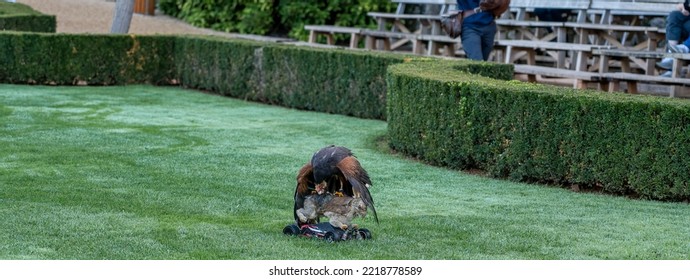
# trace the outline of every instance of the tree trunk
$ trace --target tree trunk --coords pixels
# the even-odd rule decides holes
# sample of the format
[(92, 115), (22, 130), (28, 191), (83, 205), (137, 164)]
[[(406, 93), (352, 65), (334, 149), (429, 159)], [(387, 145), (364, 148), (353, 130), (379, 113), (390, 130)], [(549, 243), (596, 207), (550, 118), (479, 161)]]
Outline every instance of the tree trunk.
[(134, 5), (135, 0), (117, 0), (114, 13), (112, 26), (110, 32), (118, 34), (124, 34), (128, 33), (131, 21), (133, 15)]

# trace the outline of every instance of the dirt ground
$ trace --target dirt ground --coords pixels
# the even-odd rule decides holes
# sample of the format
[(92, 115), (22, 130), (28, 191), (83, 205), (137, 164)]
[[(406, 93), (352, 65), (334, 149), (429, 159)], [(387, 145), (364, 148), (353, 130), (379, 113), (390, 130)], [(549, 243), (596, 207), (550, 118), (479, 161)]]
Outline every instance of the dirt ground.
[[(17, 0), (17, 2), (29, 5), (34, 9), (45, 14), (55, 15), (57, 19), (57, 33), (109, 33), (115, 8), (115, 4), (114, 0)], [(160, 11), (156, 11), (156, 15), (150, 16), (135, 13), (132, 19), (129, 33), (136, 34), (199, 34), (210, 35), (231, 36), (231, 34), (195, 27), (174, 18), (164, 15)]]

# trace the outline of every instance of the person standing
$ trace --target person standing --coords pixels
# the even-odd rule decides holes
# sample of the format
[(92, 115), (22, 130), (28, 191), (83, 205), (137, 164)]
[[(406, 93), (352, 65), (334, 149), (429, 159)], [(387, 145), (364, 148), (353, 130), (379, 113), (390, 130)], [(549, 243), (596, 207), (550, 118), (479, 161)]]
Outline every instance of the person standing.
[[(495, 18), (504, 12), (508, 7), (509, 1), (492, 1), (470, 0), (457, 0), (457, 9), (461, 11), (465, 14), (462, 26), (461, 40), (464, 51), (468, 59), (477, 60), (488, 60), (490, 54), (493, 49), (494, 41), (497, 28)], [(484, 9), (488, 6), (487, 2), (494, 6), (490, 9)], [(501, 2), (504, 4), (499, 4), (494, 2)], [(483, 6), (480, 8), (480, 1)]]
[(464, 11), (473, 11), (475, 12), (465, 17), (463, 21), (461, 37), (462, 46), (467, 58), (474, 60), (487, 60), (493, 48), (495, 36), (497, 29), (493, 14), (487, 11), (480, 11), (479, 6), (480, 0), (457, 0), (457, 9)]

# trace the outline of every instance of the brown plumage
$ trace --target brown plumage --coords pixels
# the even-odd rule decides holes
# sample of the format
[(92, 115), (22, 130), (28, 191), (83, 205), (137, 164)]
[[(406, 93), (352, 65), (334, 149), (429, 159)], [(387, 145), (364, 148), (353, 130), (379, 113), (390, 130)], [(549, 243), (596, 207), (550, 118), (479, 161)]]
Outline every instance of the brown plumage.
[[(378, 219), (374, 206), (374, 202), (369, 192), (369, 188), (371, 183), (368, 173), (361, 166), (359, 162), (353, 154), (348, 148), (332, 145), (321, 149), (313, 155), (311, 161), (304, 165), (299, 171), (297, 177), (297, 186), (295, 192), (294, 215), (295, 219), (298, 224), (302, 224), (297, 215), (297, 210), (304, 207), (304, 201), (306, 196), (316, 193), (317, 194), (329, 193), (334, 194), (341, 194), (348, 197), (361, 198), (365, 205), (372, 210), (373, 216), (378, 224)], [(313, 223), (316, 221), (311, 220), (306, 223)]]

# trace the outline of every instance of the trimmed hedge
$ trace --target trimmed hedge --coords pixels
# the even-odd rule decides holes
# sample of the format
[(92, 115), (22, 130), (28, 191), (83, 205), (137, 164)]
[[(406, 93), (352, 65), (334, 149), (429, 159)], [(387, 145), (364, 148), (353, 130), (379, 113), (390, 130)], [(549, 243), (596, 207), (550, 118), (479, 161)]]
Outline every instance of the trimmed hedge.
[(270, 43), (202, 37), (111, 35), (76, 35), (0, 32), (0, 82), (65, 85), (80, 84), (105, 85), (143, 83), (162, 85), (177, 84), (239, 98), (296, 108), (388, 120), (390, 147), (407, 154), (418, 157), (430, 163), (459, 169), (480, 168), (495, 176), (518, 180), (581, 185), (609, 192), (662, 200), (682, 201), (690, 199), (690, 156), (690, 104), (685, 100), (583, 91), (511, 81), (512, 65), (469, 61), (414, 57), (389, 53), (307, 48)]
[(388, 53), (353, 52), (342, 50), (328, 50), (240, 40), (233, 40), (208, 37), (138, 36), (131, 35), (29, 34), (28, 33), (0, 33), (0, 82), (63, 85), (85, 84), (94, 85), (105, 85), (147, 83), (159, 85), (180, 84), (186, 87), (216, 92), (223, 95), (295, 108), (355, 116), (364, 118), (385, 119), (385, 72), (388, 65), (401, 62), (409, 57)]
[(219, 40), (204, 38), (180, 38), (176, 46), (178, 75), (183, 86), (213, 91), (223, 95), (249, 100), (295, 108), (354, 116), (364, 118), (385, 119), (385, 72), (389, 65), (403, 62), (406, 56), (383, 53), (355, 52), (340, 50), (330, 50), (251, 42)]
[[(390, 146), (406, 154), (416, 156), (430, 163), (460, 169), (478, 168), (488, 171), (493, 176), (518, 180), (580, 185), (585, 188), (600, 189), (609, 193), (632, 195), (661, 200), (682, 201), (690, 199), (690, 108), (686, 100), (604, 93), (509, 81), (500, 81), (453, 70), (453, 64), (441, 64), (434, 62), (391, 65), (388, 77), (388, 118)], [(453, 74), (444, 76), (420, 75), (429, 72)]]
[(7, 32), (0, 34), (0, 83), (17, 83), (71, 85), (83, 83), (94, 85), (106, 85), (135, 83), (168, 84), (175, 79), (174, 50), (175, 37), (163, 36), (105, 35), (81, 35)]
[(34, 10), (29, 6), (19, 3), (0, 2), (0, 30), (22, 31), (31, 32), (39, 32), (56, 33), (56, 17), (53, 15), (44, 15)]
[[(385, 77), (388, 66), (408, 61), (429, 59), (384, 52), (369, 52), (301, 47), (272, 43), (262, 43), (251, 41), (232, 41), (202, 37), (197, 38), (181, 37), (176, 44), (176, 67), (181, 84), (187, 87), (212, 91), (227, 96), (293, 108), (353, 116), (363, 118), (386, 119), (386, 84)], [(455, 61), (462, 69), (487, 76), (510, 80), (513, 74), (511, 65), (463, 61)]]

